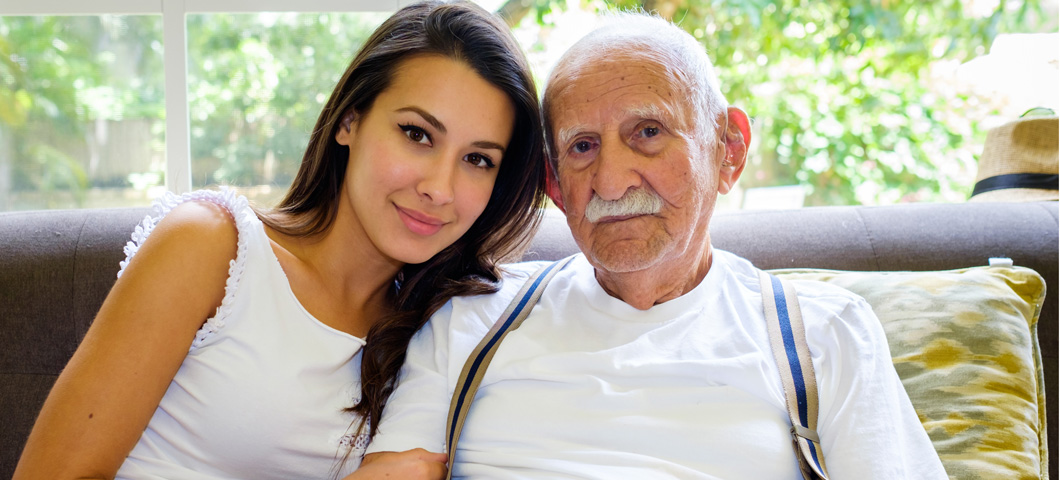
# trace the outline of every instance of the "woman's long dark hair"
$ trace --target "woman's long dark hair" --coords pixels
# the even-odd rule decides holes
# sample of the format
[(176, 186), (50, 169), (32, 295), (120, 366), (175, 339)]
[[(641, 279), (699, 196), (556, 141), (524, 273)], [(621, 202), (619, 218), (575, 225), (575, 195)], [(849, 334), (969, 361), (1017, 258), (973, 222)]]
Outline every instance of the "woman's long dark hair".
[(499, 274), (497, 263), (523, 246), (536, 227), (544, 200), (543, 136), (536, 90), (526, 59), (505, 23), (477, 5), (463, 1), (450, 3), (432, 0), (403, 7), (383, 23), (366, 42), (343, 75), (319, 117), (293, 185), (275, 210), (259, 213), (265, 225), (292, 236), (312, 236), (326, 231), (333, 222), (349, 156), (348, 149), (333, 139), (347, 114), (365, 115), (378, 95), (389, 86), (399, 63), (415, 56), (433, 54), (465, 62), (487, 81), (507, 94), (516, 111), (514, 126), (488, 205), (470, 229), (457, 241), (424, 263), (403, 266), (390, 297), (392, 313), (378, 320), (370, 328), (362, 355), (360, 400), (350, 409), (362, 418), (358, 433), (367, 425), (369, 438), (374, 435), (387, 400), (395, 386), (412, 335), (452, 296), (495, 292)]

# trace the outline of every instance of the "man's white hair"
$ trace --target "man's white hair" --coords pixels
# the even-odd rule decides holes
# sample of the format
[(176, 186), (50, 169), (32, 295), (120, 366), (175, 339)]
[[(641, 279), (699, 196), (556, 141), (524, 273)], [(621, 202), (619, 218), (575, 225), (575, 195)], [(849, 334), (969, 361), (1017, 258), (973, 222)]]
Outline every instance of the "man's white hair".
[(724, 118), (728, 103), (721, 91), (715, 71), (704, 47), (691, 35), (667, 20), (641, 11), (612, 11), (601, 14), (597, 27), (567, 50), (554, 67), (546, 88), (543, 100), (543, 110), (549, 160), (556, 166), (556, 137), (551, 124), (552, 117), (551, 106), (555, 93), (554, 84), (559, 77), (573, 75), (572, 68), (609, 59), (607, 53), (622, 50), (645, 56), (664, 66), (677, 85), (685, 87), (696, 116), (692, 133), (707, 146), (716, 142), (715, 133), (718, 127), (718, 118)]

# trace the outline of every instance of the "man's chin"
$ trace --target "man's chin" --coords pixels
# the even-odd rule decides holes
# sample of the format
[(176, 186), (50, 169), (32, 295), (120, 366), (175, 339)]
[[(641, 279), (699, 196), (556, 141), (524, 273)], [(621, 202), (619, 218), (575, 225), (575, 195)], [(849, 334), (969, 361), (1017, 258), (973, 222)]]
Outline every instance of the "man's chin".
[(646, 270), (657, 264), (660, 257), (660, 248), (652, 245), (644, 245), (644, 242), (618, 242), (618, 245), (610, 245), (605, 248), (594, 249), (588, 253), (587, 257), (596, 270), (601, 273), (619, 274), (636, 272)]

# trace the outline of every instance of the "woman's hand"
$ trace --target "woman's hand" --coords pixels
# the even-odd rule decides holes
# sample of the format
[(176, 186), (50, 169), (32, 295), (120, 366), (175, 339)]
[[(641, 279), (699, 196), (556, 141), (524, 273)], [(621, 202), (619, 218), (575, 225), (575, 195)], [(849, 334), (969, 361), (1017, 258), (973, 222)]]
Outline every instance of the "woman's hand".
[(383, 452), (373, 453), (365, 456), (360, 466), (355, 472), (348, 476), (343, 480), (394, 479), (419, 479), (440, 480), (445, 478), (447, 471), (446, 463), (448, 459), (447, 455), (443, 453), (435, 453), (420, 448), (401, 452)]

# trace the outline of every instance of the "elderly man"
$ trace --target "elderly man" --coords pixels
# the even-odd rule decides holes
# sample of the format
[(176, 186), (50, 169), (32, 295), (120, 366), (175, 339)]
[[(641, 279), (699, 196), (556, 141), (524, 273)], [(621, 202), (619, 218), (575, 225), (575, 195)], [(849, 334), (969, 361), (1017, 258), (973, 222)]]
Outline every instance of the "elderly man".
[[(770, 348), (757, 269), (745, 260), (711, 247), (708, 227), (717, 196), (728, 192), (742, 174), (750, 132), (745, 113), (727, 105), (705, 52), (691, 36), (660, 18), (622, 13), (572, 47), (553, 70), (544, 98), (551, 165), (558, 177), (549, 194), (565, 213), (581, 254), (556, 273), (518, 330), (510, 331), (487, 367), (465, 420), (452, 467), (454, 475), (481, 478), (613, 478), (794, 479), (800, 476), (779, 369)], [(946, 478), (945, 472), (894, 371), (883, 332), (869, 306), (857, 296), (822, 283), (795, 283), (820, 396), (817, 430), (831, 479)], [(465, 361), (538, 265), (512, 265), (498, 294), (455, 299), (439, 311), (411, 343), (402, 381), (391, 398), (369, 452), (399, 451), (419, 447), (441, 452), (447, 436), (445, 418)]]

